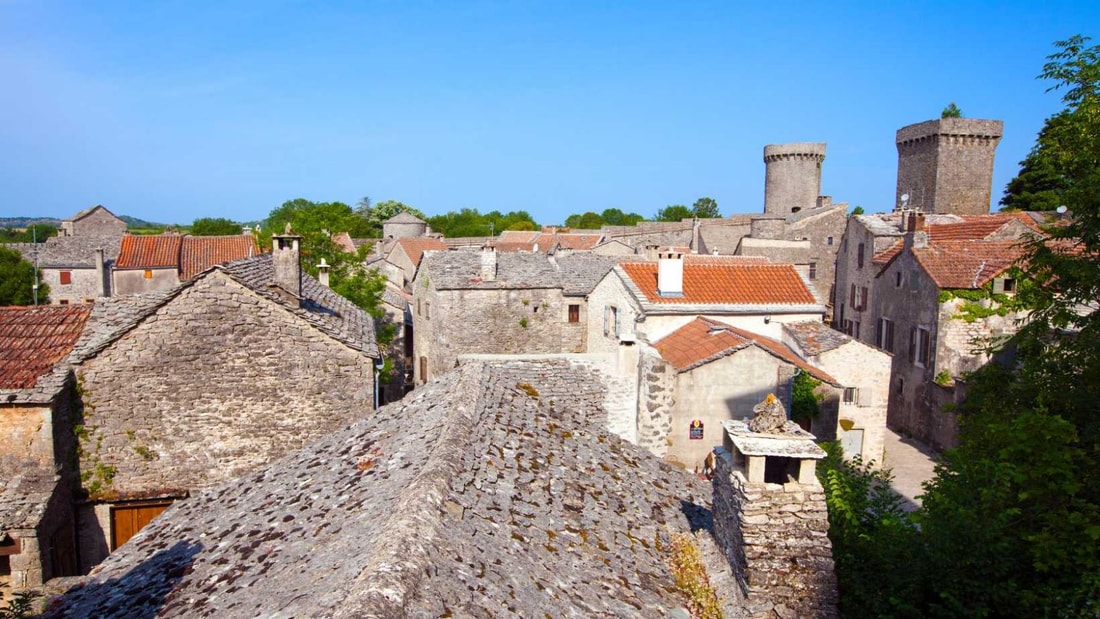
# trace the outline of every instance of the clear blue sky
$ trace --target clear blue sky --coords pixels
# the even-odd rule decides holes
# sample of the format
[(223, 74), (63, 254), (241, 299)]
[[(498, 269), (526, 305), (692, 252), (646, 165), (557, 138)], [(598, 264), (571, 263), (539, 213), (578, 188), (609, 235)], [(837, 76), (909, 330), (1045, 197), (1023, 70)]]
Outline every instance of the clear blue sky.
[(561, 222), (569, 213), (617, 207), (649, 216), (665, 205), (713, 196), (724, 214), (762, 211), (765, 143), (827, 141), (822, 192), (873, 212), (892, 208), (896, 171), (895, 130), (934, 117), (952, 100), (970, 117), (1003, 119), (1006, 133), (997, 153), (993, 192), (997, 200), (1046, 117), (1061, 108), (1059, 95), (1035, 78), (1056, 41), (1077, 33), (1100, 38), (1100, 2), (611, 2), (520, 1), (496, 2), (257, 2), (0, 0), (0, 216), (33, 215), (65, 217), (99, 202), (118, 214), (162, 222), (189, 223), (199, 216), (257, 220), (286, 200), (299, 197), (320, 201), (401, 200), (431, 215), (465, 207), (528, 211), (541, 223)]

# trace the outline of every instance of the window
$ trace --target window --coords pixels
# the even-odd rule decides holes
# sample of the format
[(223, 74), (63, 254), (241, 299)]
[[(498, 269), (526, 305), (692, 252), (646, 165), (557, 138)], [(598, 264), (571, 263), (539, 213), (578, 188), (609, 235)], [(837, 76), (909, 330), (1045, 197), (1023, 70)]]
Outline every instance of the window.
[(834, 245), (834, 237), (830, 236), (828, 237), (827, 238), (827, 245), (830, 246)]
[(900, 270), (895, 272), (895, 287), (899, 289), (902, 285), (902, 274)]
[(416, 304), (417, 302), (416, 309), (416, 313), (418, 316), (422, 316), (421, 304), (421, 300), (417, 298)]
[(617, 307), (613, 306), (607, 306), (605, 313), (604, 335), (617, 337), (619, 333), (619, 316)]
[(877, 325), (876, 340), (876, 345), (880, 348), (888, 352), (893, 352), (894, 344), (894, 322), (885, 318), (880, 318)]
[(816, 280), (817, 276), (817, 266), (815, 262), (810, 262), (808, 270), (808, 278), (811, 280)]
[(580, 323), (580, 304), (570, 304), (568, 307), (568, 323)]
[(845, 387), (843, 393), (843, 403), (848, 404), (852, 404), (856, 403), (857, 399), (857, 388), (851, 387)]
[(71, 271), (64, 270), (59, 272), (60, 284), (67, 285), (72, 283), (72, 275)]
[(1013, 278), (1009, 278), (996, 278), (993, 282), (993, 294), (1011, 294), (1016, 292), (1016, 280)]
[(912, 327), (910, 335), (910, 361), (922, 367), (928, 364), (930, 352), (930, 331), (923, 327)]
[(857, 268), (861, 269), (864, 265), (865, 249), (865, 243), (859, 243), (857, 247)]
[(61, 305), (67, 305), (71, 302), (67, 299), (62, 299), (57, 302)]
[(147, 279), (152, 279), (153, 275), (153, 273), (151, 269), (145, 269), (144, 272), (144, 278)]
[(426, 320), (430, 320), (430, 302), (425, 301), (424, 306), (424, 317)]

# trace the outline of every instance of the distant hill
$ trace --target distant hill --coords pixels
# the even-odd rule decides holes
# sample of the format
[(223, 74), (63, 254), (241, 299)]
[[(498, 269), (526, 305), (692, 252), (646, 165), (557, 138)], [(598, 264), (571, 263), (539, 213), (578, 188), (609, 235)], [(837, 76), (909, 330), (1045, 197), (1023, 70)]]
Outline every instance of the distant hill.
[[(44, 225), (51, 225), (55, 227), (60, 227), (61, 220), (56, 218), (40, 217), (0, 217), (0, 228), (25, 228), (35, 224)], [(120, 214), (119, 218), (126, 222), (128, 228), (135, 229), (148, 229), (174, 227), (179, 227), (174, 224), (168, 224), (156, 223)]]

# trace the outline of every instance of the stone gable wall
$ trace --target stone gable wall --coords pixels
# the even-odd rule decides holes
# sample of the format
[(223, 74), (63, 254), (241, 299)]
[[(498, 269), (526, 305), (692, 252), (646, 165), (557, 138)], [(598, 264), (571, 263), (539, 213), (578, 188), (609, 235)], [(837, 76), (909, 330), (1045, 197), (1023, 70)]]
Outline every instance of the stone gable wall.
[(749, 483), (742, 473), (731, 466), (730, 454), (719, 448), (713, 480), (714, 499), (714, 535), (748, 598), (745, 608), (752, 617), (805, 617), (828, 618), (837, 617), (838, 592), (830, 542), (828, 538), (828, 516), (824, 492), (820, 484), (778, 483)]
[(151, 277), (145, 278), (145, 269), (136, 269), (116, 270), (112, 271), (113, 288), (114, 294), (119, 295), (137, 294), (158, 291), (169, 290), (180, 284), (178, 270), (174, 267), (171, 268), (151, 268)]
[(83, 473), (94, 477), (106, 467), (114, 467), (113, 480), (101, 480), (102, 497), (152, 497), (203, 487), (241, 475), (370, 412), (373, 405), (373, 360), (325, 335), (277, 304), (262, 298), (221, 273), (213, 273), (195, 284), (95, 357), (76, 367), (84, 398)]
[(860, 342), (850, 342), (838, 348), (824, 352), (819, 357), (819, 365), (845, 387), (855, 387), (857, 391), (855, 403), (843, 403), (843, 391), (836, 390), (827, 400), (835, 403), (836, 415), (832, 421), (830, 431), (818, 431), (818, 426), (814, 425), (813, 432), (820, 440), (838, 440), (851, 430), (863, 430), (863, 446), (860, 454), (865, 461), (883, 462), (884, 444), (892, 360), (889, 355), (874, 347)]
[[(440, 290), (424, 285), (421, 278), (415, 286), (412, 307), (416, 356), (428, 358), (428, 378), (452, 369), (460, 354), (540, 354), (585, 352), (586, 304), (583, 297), (564, 297), (560, 289), (484, 289)], [(580, 322), (568, 323), (568, 307), (571, 303), (580, 305)], [(417, 360), (416, 375), (417, 384), (423, 381)]]
[(676, 371), (654, 349), (647, 347), (639, 357), (638, 372), (639, 398), (637, 410), (637, 444), (659, 457), (664, 457), (669, 451), (673, 415), (676, 403)]
[(98, 209), (78, 220), (62, 222), (62, 229), (67, 232), (66, 236), (123, 236), (127, 230), (127, 226), (124, 221), (103, 209)]

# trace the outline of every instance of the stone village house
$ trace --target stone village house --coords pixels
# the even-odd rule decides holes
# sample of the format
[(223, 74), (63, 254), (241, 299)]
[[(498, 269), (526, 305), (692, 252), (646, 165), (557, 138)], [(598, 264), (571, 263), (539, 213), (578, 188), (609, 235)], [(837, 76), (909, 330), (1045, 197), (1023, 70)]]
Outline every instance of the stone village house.
[(171, 289), (201, 273), (211, 266), (261, 254), (254, 235), (248, 234), (221, 236), (197, 236), (166, 233), (159, 235), (125, 235), (121, 241), (118, 257), (111, 270), (113, 295), (135, 294)]
[(460, 354), (503, 354), (586, 353), (588, 321), (588, 296), (595, 285), (611, 268), (618, 259), (583, 253), (557, 257), (525, 252), (499, 253), (489, 248), (481, 251), (430, 252), (425, 255), (412, 285), (413, 298), (411, 305), (414, 348), (417, 359), (413, 373), (417, 384), (454, 367)]
[(77, 430), (83, 486), (87, 499), (77, 505), (76, 513), (81, 569), (86, 570), (117, 548), (174, 500), (248, 472), (365, 415), (374, 408), (374, 367), (379, 356), (371, 316), (300, 271), (298, 236), (276, 235), (273, 252), (211, 268), (168, 292), (114, 298), (96, 304), (86, 332), (70, 356), (84, 405)]
[(7, 591), (39, 586), (49, 578), (78, 574), (78, 566), (75, 540), (72, 493), (79, 480), (71, 458), (75, 448), (72, 430), (76, 393), (75, 380), (65, 360), (82, 333), (90, 312), (88, 305), (0, 308), (0, 600)]

